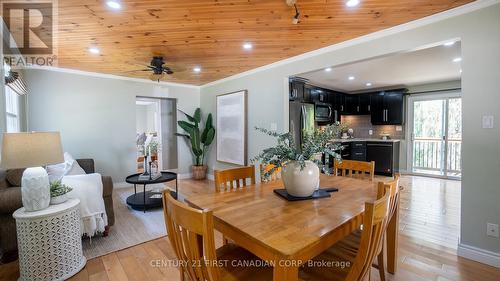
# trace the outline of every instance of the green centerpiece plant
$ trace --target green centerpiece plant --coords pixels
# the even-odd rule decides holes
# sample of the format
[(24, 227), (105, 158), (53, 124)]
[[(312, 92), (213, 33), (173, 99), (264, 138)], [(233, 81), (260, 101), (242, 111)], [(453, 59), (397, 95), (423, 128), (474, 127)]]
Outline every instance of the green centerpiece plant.
[(67, 193), (71, 192), (73, 189), (70, 187), (64, 184), (59, 181), (55, 181), (50, 184), (50, 189), (51, 199), (50, 203), (54, 205), (54, 204), (58, 204), (63, 203), (68, 200), (67, 195)]
[(271, 165), (272, 168), (268, 169), (263, 176), (267, 178), (274, 173), (277, 169), (282, 168), (282, 177), (285, 187), (290, 195), (301, 197), (306, 197), (311, 195), (319, 186), (319, 175), (320, 167), (325, 173), (329, 173), (329, 169), (325, 168), (322, 161), (322, 155), (328, 156), (332, 156), (336, 160), (341, 161), (340, 151), (344, 148), (338, 143), (332, 140), (338, 139), (341, 133), (342, 126), (337, 122), (337, 123), (316, 129), (311, 133), (304, 133), (301, 145), (295, 144), (291, 133), (280, 133), (256, 127), (256, 130), (273, 137), (278, 141), (275, 146), (265, 149), (251, 160), (254, 162), (259, 161), (265, 165)]
[(192, 166), (193, 178), (196, 179), (206, 179), (207, 166), (204, 164), (208, 148), (213, 142), (215, 135), (215, 129), (213, 126), (213, 122), (212, 113), (208, 114), (207, 118), (205, 122), (204, 129), (200, 128), (200, 124), (202, 120), (200, 108), (197, 108), (192, 116), (186, 113), (184, 113), (188, 121), (178, 121), (178, 124), (187, 134), (178, 134), (176, 135), (184, 137), (189, 141), (194, 158), (194, 165)]

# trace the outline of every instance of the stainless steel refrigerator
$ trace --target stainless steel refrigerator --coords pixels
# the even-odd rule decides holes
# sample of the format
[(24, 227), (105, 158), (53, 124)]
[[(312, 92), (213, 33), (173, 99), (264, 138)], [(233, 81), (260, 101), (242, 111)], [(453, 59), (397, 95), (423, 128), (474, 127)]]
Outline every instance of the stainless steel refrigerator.
[(298, 102), (289, 102), (289, 130), (293, 137), (294, 142), (297, 147), (301, 147), (303, 138), (306, 133), (310, 133), (314, 132), (315, 126), (315, 108), (314, 104)]

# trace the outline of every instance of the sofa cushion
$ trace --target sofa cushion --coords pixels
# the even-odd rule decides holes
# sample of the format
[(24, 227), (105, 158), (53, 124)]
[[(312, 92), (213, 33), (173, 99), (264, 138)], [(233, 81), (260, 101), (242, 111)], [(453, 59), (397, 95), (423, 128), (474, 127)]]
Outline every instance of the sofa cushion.
[(0, 169), (0, 190), (4, 189), (9, 187), (10, 185), (6, 179), (6, 173), (7, 171), (3, 169)]
[(7, 170), (6, 175), (6, 179), (10, 185), (15, 187), (19, 187), (21, 186), (22, 178), (23, 173), (25, 169), (10, 169), (12, 170)]

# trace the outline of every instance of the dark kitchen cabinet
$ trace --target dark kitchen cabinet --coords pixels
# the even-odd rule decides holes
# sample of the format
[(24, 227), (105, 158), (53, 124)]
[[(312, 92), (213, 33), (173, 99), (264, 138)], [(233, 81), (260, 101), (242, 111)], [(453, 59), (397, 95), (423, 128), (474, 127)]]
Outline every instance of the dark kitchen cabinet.
[(366, 142), (366, 161), (375, 161), (375, 173), (379, 175), (394, 176), (395, 173), (399, 172), (399, 142), (373, 142), (369, 141), (371, 142)]
[(364, 161), (366, 161), (366, 142), (352, 142), (351, 145), (351, 160)]
[(350, 114), (357, 114), (359, 109), (359, 96), (357, 95), (348, 94), (344, 95), (344, 103), (345, 109), (343, 112), (343, 114), (349, 115)]
[(371, 95), (369, 94), (360, 94), (359, 97), (359, 101), (358, 114), (360, 114), (365, 115), (370, 114), (371, 108)]
[(404, 115), (403, 111), (404, 105), (404, 95), (403, 91), (386, 91), (374, 94), (371, 95), (370, 108), (371, 113), (371, 123), (374, 125), (402, 125), (404, 122)]
[(348, 115), (363, 115), (370, 114), (371, 107), (370, 102), (370, 94), (345, 94), (344, 97), (343, 104), (345, 109), (342, 112), (343, 114)]
[(306, 85), (306, 89), (311, 88), (308, 90), (306, 90), (306, 94), (309, 93), (310, 97), (311, 102), (327, 103), (329, 102), (329, 91), (325, 89), (320, 88), (308, 85)]
[(293, 101), (297, 100), (298, 101), (303, 101), (304, 97), (305, 87), (305, 83), (301, 81), (291, 80), (290, 79), (289, 88), (290, 86), (289, 100)]

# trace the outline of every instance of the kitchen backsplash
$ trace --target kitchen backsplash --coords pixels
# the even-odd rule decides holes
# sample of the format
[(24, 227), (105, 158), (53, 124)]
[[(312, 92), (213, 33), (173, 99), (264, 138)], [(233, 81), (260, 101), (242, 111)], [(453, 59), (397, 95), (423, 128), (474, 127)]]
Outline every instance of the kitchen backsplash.
[[(405, 134), (404, 131), (404, 126), (386, 125), (371, 125), (371, 115), (344, 115), (340, 118), (342, 123), (348, 123), (350, 128), (354, 129), (354, 138), (380, 138), (381, 134), (385, 133), (389, 134), (392, 139), (404, 139)], [(369, 130), (373, 130), (373, 135), (369, 135)], [(401, 131), (397, 131), (397, 127), (401, 128)]]

